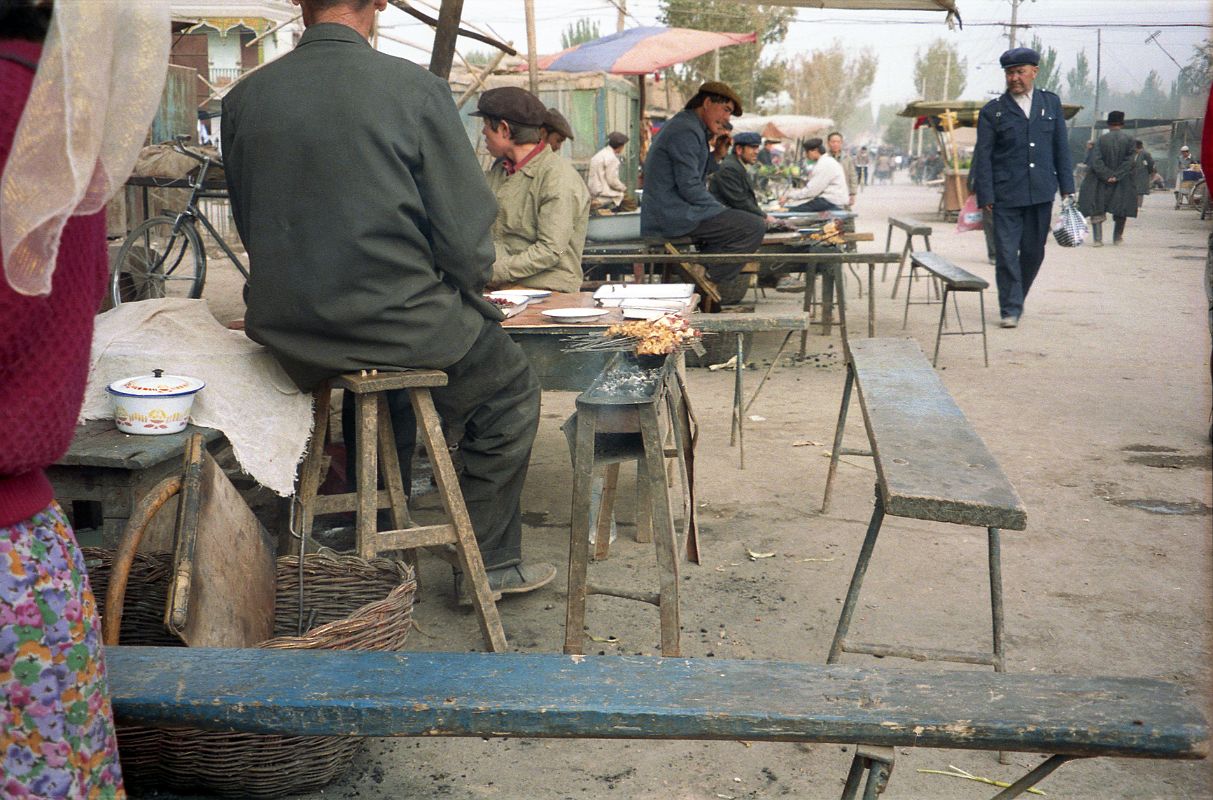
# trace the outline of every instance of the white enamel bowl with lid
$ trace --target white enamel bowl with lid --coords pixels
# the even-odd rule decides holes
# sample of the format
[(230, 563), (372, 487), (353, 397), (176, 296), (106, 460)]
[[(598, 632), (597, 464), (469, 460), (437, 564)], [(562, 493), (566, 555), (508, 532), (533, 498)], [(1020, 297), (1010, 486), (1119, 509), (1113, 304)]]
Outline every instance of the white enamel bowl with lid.
[(163, 370), (155, 369), (152, 374), (122, 379), (109, 384), (105, 389), (113, 397), (115, 424), (120, 431), (131, 434), (155, 435), (177, 433), (185, 429), (189, 421), (194, 396), (206, 385), (202, 380), (186, 376), (166, 375)]

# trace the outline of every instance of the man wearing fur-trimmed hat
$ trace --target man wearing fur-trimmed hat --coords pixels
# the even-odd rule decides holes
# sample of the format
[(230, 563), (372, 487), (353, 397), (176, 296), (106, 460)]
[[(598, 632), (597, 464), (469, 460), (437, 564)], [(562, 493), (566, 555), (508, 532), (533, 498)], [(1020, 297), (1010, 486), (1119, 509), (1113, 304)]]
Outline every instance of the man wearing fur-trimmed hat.
[(1103, 225), (1108, 214), (1112, 214), (1114, 222), (1113, 245), (1122, 244), (1127, 217), (1137, 217), (1137, 189), (1134, 177), (1134, 161), (1135, 145), (1133, 137), (1123, 130), (1125, 116), (1122, 111), (1111, 111), (1107, 118), (1107, 132), (1096, 141), (1089, 158), (1090, 169), (1084, 178), (1079, 196), (1078, 207), (1083, 215), (1091, 218), (1093, 238), (1092, 247), (1102, 247)]
[[(655, 139), (644, 164), (645, 197), (641, 207), (641, 230), (643, 235), (667, 238), (690, 237), (702, 253), (751, 253), (757, 250), (765, 234), (765, 223), (762, 217), (724, 205), (708, 191), (705, 181), (709, 157), (709, 140), (724, 131), (730, 117), (742, 114), (742, 101), (726, 83), (714, 81), (703, 84), (680, 112), (666, 122)], [(742, 299), (748, 286), (748, 276), (741, 273), (745, 258), (734, 263), (709, 265), (707, 275), (718, 286), (723, 304), (736, 303)]]
[(1050, 227), (1053, 198), (1059, 191), (1065, 198), (1074, 194), (1073, 171), (1060, 99), (1055, 93), (1034, 87), (1040, 58), (1036, 50), (1021, 47), (1005, 51), (1000, 58), (1008, 91), (982, 108), (978, 118), (978, 133), (972, 166), (978, 205), (993, 212), (994, 222), (997, 284), (1002, 328), (1016, 328), (1023, 311), (1024, 301), (1043, 261), (1045, 245)]

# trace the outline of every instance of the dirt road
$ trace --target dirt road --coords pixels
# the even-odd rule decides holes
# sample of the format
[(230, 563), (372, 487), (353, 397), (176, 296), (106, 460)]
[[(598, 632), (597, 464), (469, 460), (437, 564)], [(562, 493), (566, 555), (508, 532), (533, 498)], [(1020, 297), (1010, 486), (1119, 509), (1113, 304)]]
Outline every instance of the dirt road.
[[(998, 329), (995, 292), (987, 293), (991, 366), (983, 368), (979, 337), (945, 339), (940, 363), (942, 379), (1019, 490), (1029, 510), (1027, 531), (1003, 534), (1009, 671), (1154, 676), (1189, 687), (1193, 703), (1207, 707), (1210, 694), (1211, 487), (1209, 344), (1202, 279), (1209, 223), (1171, 207), (1169, 195), (1154, 194), (1120, 247), (1063, 249), (1052, 244), (1018, 330)], [(782, 363), (750, 413), (745, 471), (728, 445), (731, 373), (692, 370), (690, 384), (702, 428), (698, 465), (705, 564), (683, 569), (684, 652), (694, 657), (769, 658), (822, 663), (871, 509), (874, 472), (866, 458), (843, 461), (830, 515), (818, 514), (843, 375), (838, 338), (813, 337), (808, 361)], [(703, 798), (837, 798), (851, 755), (847, 746), (748, 745), (744, 743), (619, 743), (529, 740), (402, 740), (374, 742), (346, 779), (311, 798)], [(979, 529), (887, 519), (852, 628), (866, 638), (960, 648), (986, 647), (989, 633), (984, 536)], [(527, 556), (562, 564), (567, 556), (570, 463), (559, 425), (572, 410), (572, 394), (547, 394), (525, 499)], [(1100, 760), (1067, 765), (1041, 786), (1052, 798), (1205, 798), (1213, 793), (1209, 765)], [(953, 766), (994, 779), (1013, 780), (1043, 757), (1020, 753), (1005, 767), (991, 753), (901, 749), (887, 798), (981, 798), (994, 794), (990, 787), (915, 771)], [(479, 649), (475, 619), (454, 607), (447, 568), (423, 558), (423, 589), (410, 649)], [(564, 569), (553, 588), (502, 603), (502, 617), (513, 648), (524, 652), (559, 652), (563, 639)], [(621, 599), (591, 598), (588, 619), (590, 634), (619, 641), (595, 647), (608, 653), (657, 653), (656, 611)], [(858, 229), (874, 232), (881, 246), (889, 214), (933, 220), (938, 190), (899, 184), (869, 188), (860, 196)], [(625, 468), (619, 537), (609, 561), (590, 569), (639, 586), (655, 585), (652, 550), (632, 542), (632, 479)], [(933, 249), (994, 283), (980, 233), (956, 234), (951, 224), (937, 223)], [(891, 279), (877, 290), (878, 335), (901, 335), (902, 305), (890, 299)], [(930, 353), (938, 311), (917, 306), (906, 329)], [(850, 654), (843, 663), (935, 668)], [(774, 353), (779, 334), (756, 339), (755, 363)], [(770, 293), (763, 304), (791, 311), (800, 297)], [(862, 420), (853, 412), (847, 434), (852, 445), (863, 440)], [(966, 325), (976, 323), (976, 299), (961, 296)], [(776, 558), (747, 561), (744, 548), (777, 552)], [(232, 314), (231, 295), (215, 301), (219, 317)], [(848, 288), (855, 319), (864, 320), (853, 282)]]

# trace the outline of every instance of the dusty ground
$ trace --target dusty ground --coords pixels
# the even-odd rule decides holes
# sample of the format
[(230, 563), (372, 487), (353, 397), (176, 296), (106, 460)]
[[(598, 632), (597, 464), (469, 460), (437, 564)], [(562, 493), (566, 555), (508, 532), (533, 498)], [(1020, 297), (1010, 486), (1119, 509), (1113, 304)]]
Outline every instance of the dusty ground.
[[(941, 378), (1018, 488), (1030, 512), (1027, 532), (1003, 534), (1008, 664), (1010, 671), (1160, 677), (1188, 687), (1194, 705), (1209, 706), (1211, 545), (1209, 334), (1201, 285), (1209, 223), (1171, 207), (1169, 195), (1154, 194), (1120, 247), (1064, 249), (1052, 244), (1019, 330), (990, 329), (990, 367), (982, 367), (979, 337), (944, 340)], [(872, 505), (873, 469), (867, 459), (847, 459), (841, 467), (831, 514), (818, 514), (843, 377), (837, 338), (810, 337), (810, 361), (781, 364), (751, 412), (744, 472), (728, 442), (732, 373), (692, 370), (689, 382), (702, 428), (698, 458), (704, 565), (683, 568), (684, 653), (693, 657), (772, 658), (822, 664)], [(691, 798), (838, 797), (851, 755), (849, 747), (780, 744), (443, 739), (374, 741), (344, 780), (308, 798)], [(852, 630), (877, 639), (951, 647), (987, 647), (989, 631), (984, 534), (976, 529), (887, 518)], [(573, 394), (548, 393), (524, 503), (527, 557), (562, 564), (567, 557), (570, 463), (559, 425), (572, 409)], [(1053, 798), (1200, 798), (1213, 794), (1209, 765), (1102, 759), (1065, 766), (1041, 786)], [(916, 773), (952, 765), (989, 778), (1013, 780), (1042, 757), (1019, 753), (1004, 767), (989, 753), (901, 749), (887, 798), (982, 798), (995, 790), (962, 780)], [(482, 647), (473, 617), (454, 608), (447, 568), (423, 558), (421, 599), (410, 649), (462, 650)], [(502, 618), (514, 650), (558, 653), (563, 642), (564, 570), (550, 589), (502, 603)], [(620, 599), (590, 599), (589, 633), (619, 643), (593, 645), (593, 652), (656, 654), (656, 610)], [(889, 214), (933, 219), (938, 190), (899, 184), (870, 188), (859, 198), (860, 230), (873, 231), (881, 246)], [(632, 542), (631, 477), (625, 470), (619, 539), (609, 561), (590, 568), (642, 587), (655, 584), (652, 550)], [(956, 235), (952, 225), (938, 223), (933, 249), (994, 283), (980, 233)], [(901, 335), (902, 305), (889, 299), (891, 280), (877, 287), (878, 334)], [(214, 269), (207, 287), (218, 317), (237, 316), (235, 283)], [(912, 307), (907, 331), (930, 351), (937, 311)], [(779, 341), (776, 333), (756, 340), (755, 362), (771, 357)], [(800, 297), (770, 293), (762, 305), (791, 311)], [(842, 663), (916, 667), (911, 663), (847, 655)], [(853, 412), (846, 436), (852, 447), (863, 442), (862, 418)], [(748, 561), (745, 547), (778, 553), (776, 558)], [(991, 290), (986, 309), (996, 323), (997, 306)], [(866, 311), (849, 292), (857, 323)], [(977, 305), (961, 296), (970, 320)]]

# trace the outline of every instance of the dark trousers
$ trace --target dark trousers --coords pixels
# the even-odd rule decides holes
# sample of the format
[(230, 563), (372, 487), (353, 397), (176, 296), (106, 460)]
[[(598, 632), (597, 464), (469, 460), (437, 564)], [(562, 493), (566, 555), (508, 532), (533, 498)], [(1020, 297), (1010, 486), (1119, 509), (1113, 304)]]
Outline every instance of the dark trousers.
[(814, 212), (834, 210), (840, 210), (839, 206), (821, 197), (816, 197), (809, 201), (795, 206), (789, 207), (788, 210), (794, 212)]
[[(465, 357), (445, 369), (449, 384), (431, 390), (437, 412), (453, 430), (462, 430), (460, 485), (486, 570), (520, 563), (522, 531), (520, 501), (538, 423), (540, 404), (540, 386), (524, 354), (496, 322), (485, 321), (479, 336)], [(386, 394), (406, 491), (411, 491), (411, 464), (416, 438), (416, 421), (406, 390)], [(343, 426), (350, 454), (356, 450), (352, 402), (343, 411)]]
[(997, 256), (996, 249), (996, 241), (994, 231), (994, 215), (992, 210), (982, 208), (982, 214), (983, 232), (985, 240), (988, 260), (992, 263), (996, 263)]
[[(758, 251), (766, 232), (765, 218), (737, 209), (728, 209), (703, 221), (689, 235), (701, 253), (754, 253)], [(731, 281), (737, 277), (745, 263), (744, 259), (735, 263), (717, 263), (707, 267), (708, 276), (716, 283)]]
[(1009, 207), (996, 203), (993, 210), (996, 259), (996, 278), (1001, 316), (1018, 318), (1022, 313), (1025, 299), (1040, 269), (1050, 228), (1052, 201), (1020, 207)]

